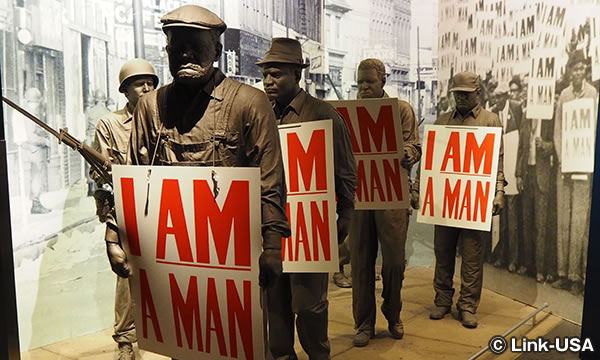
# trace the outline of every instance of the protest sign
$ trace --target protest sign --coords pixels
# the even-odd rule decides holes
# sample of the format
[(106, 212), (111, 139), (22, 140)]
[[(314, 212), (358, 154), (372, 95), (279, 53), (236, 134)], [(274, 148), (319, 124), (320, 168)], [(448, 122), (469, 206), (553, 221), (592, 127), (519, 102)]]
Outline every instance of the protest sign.
[(513, 72), (515, 74), (524, 74), (528, 73), (530, 66), (531, 51), (535, 46), (536, 41), (535, 32), (535, 23), (536, 7), (529, 7), (515, 13), (514, 30), (516, 40), (515, 44), (518, 48), (519, 58), (514, 67)]
[(424, 223), (487, 231), (491, 229), (492, 207), (495, 194), (499, 152), (502, 128), (498, 127), (476, 127), (454, 126), (426, 125), (424, 131), (423, 155), (421, 160), (420, 185), (420, 204), (417, 221)]
[(138, 343), (141, 349), (181, 359), (262, 359), (264, 354), (262, 315), (258, 279), (258, 260), (262, 247), (261, 227), (260, 170), (255, 168), (112, 166), (115, 189), (115, 201), (120, 234), (133, 272), (130, 281)]
[(582, 98), (567, 102), (562, 105), (562, 121), (561, 168), (563, 173), (582, 172), (591, 174), (594, 170), (595, 140), (597, 119), (596, 114), (596, 105), (594, 99), (590, 98)]
[(557, 73), (556, 57), (554, 49), (534, 49), (532, 52), (532, 57), (530, 61), (530, 67), (527, 102), (527, 118), (552, 119), (554, 110), (556, 77)]
[(592, 71), (592, 81), (600, 80), (600, 19), (596, 16), (592, 16), (590, 19), (590, 26), (591, 38), (590, 51), (589, 55), (591, 59), (592, 65), (591, 69)]
[(337, 244), (336, 207), (335, 193), (332, 120), (322, 120), (291, 124), (280, 125), (279, 130), (287, 188), (287, 213), (291, 230), (291, 236), (282, 240), (283, 272), (318, 272), (322, 273), (338, 271), (339, 267)]
[(349, 128), (352, 144), (353, 152), (357, 161), (357, 184), (355, 209), (359, 210), (380, 209), (394, 209), (407, 208), (409, 204), (407, 171), (400, 165), (404, 154), (403, 150), (402, 125), (399, 115), (399, 100), (395, 98), (381, 98), (379, 99), (347, 100), (343, 101), (329, 101), (344, 118)]
[(569, 6), (568, 2), (561, 0), (544, 0), (536, 3), (536, 23), (535, 27), (537, 35), (536, 48), (541, 49), (557, 49), (562, 45), (565, 40), (564, 30), (565, 30), (567, 14)]

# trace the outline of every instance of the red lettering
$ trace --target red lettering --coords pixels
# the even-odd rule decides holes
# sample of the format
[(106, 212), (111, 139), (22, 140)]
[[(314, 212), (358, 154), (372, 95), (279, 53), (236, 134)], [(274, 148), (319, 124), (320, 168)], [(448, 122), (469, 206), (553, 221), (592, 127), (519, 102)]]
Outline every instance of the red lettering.
[(194, 324), (195, 326), (197, 346), (198, 351), (203, 351), (201, 326), (199, 308), (197, 276), (190, 276), (186, 300), (184, 300), (174, 274), (170, 273), (169, 276), (170, 289), (172, 300), (172, 307), (177, 343), (178, 347), (183, 347), (181, 332), (181, 325), (180, 321), (182, 322), (188, 346), (191, 351), (193, 344)]
[(140, 269), (140, 287), (141, 299), (142, 321), (142, 333), (144, 338), (148, 340), (148, 326), (147, 322), (149, 318), (152, 323), (154, 333), (157, 341), (162, 343), (163, 340), (160, 327), (157, 316), (156, 309), (154, 305), (153, 299), (149, 283), (145, 269)]
[(362, 146), (362, 151), (367, 153), (371, 152), (371, 143), (370, 139), (372, 138), (378, 153), (381, 152), (383, 147), (383, 137), (385, 134), (386, 151), (395, 151), (399, 148), (396, 144), (396, 130), (394, 127), (394, 115), (391, 105), (384, 105), (379, 110), (379, 114), (377, 114), (377, 120), (373, 122), (373, 119), (365, 107), (361, 106), (356, 107), (356, 115), (358, 118), (358, 124), (360, 131), (360, 138)]
[(128, 247), (131, 255), (141, 256), (141, 251), (138, 230), (136, 213), (135, 200), (134, 182), (133, 178), (121, 178), (121, 188), (123, 205), (124, 219), (126, 230)]
[(325, 143), (325, 130), (321, 129), (313, 132), (306, 153), (297, 133), (287, 133), (288, 151), (288, 158), (290, 185), (290, 192), (299, 192), (299, 180), (298, 167), (300, 167), (305, 190), (310, 192), (312, 180), (313, 170), (315, 170), (316, 184), (316, 191), (327, 190), (327, 177)]
[(244, 305), (242, 305), (234, 280), (226, 280), (227, 302), (228, 322), (230, 345), (230, 355), (233, 359), (238, 357), (236, 330), (236, 321), (237, 323), (246, 359), (252, 360), (254, 353), (253, 349), (252, 326), (251, 286), (251, 282), (247, 280), (243, 281)]
[(383, 189), (378, 171), (376, 160), (371, 160), (370, 165), (370, 175), (371, 175), (370, 179), (371, 185), (371, 199), (375, 202), (375, 190), (377, 190), (378, 196), (381, 201), (386, 201), (383, 191)]
[(451, 188), (449, 179), (447, 177), (445, 180), (444, 204), (443, 207), (443, 218), (451, 218), (454, 212), (455, 218), (458, 214), (459, 198), (460, 194), (461, 184), (461, 180), (459, 179), (457, 180), (453, 189)]
[(434, 216), (434, 201), (433, 184), (432, 177), (428, 177), (426, 190), (422, 211), (422, 215), (425, 215), (425, 212), (428, 205), (429, 207), (429, 216), (432, 217)]
[[(290, 234), (290, 236), (286, 238), (282, 238), (282, 260), (284, 261), (289, 260), (287, 261), (291, 261), (293, 260), (293, 256), (292, 251), (293, 251), (292, 244), (292, 240), (293, 234)], [(288, 202), (286, 206), (286, 213), (289, 220), (289, 225), (291, 229), (292, 227), (292, 218), (290, 210), (290, 203)], [(288, 251), (288, 254), (286, 258), (286, 255), (286, 247)]]
[(448, 160), (452, 160), (453, 164), (453, 172), (460, 172), (461, 167), (460, 164), (460, 134), (457, 132), (451, 132), (445, 154), (443, 160), (442, 164), (441, 171), (446, 171)]
[(393, 200), (392, 190), (392, 186), (396, 197), (399, 201), (403, 200), (402, 188), (401, 179), (401, 169), (399, 160), (395, 157), (393, 160), (394, 166), (393, 170), (390, 164), (389, 159), (383, 159), (384, 175), (385, 181), (386, 183), (387, 197), (389, 200)]
[(326, 200), (322, 200), (323, 213), (322, 217), (316, 201), (311, 201), (310, 205), (311, 209), (312, 236), (313, 240), (314, 261), (319, 261), (319, 240), (320, 240), (324, 255), (325, 260), (329, 261), (331, 257), (330, 244), (329, 223), (328, 208), (328, 204)]
[(480, 166), (485, 156), (485, 159), (483, 169), (483, 173), (487, 175), (491, 174), (493, 159), (493, 150), (495, 138), (495, 134), (490, 133), (486, 135), (481, 145), (478, 144), (474, 133), (467, 133), (464, 163), (464, 173), (470, 173), (471, 161), (473, 158), (474, 166), (473, 172), (475, 173), (479, 172)]
[(431, 130), (428, 133), (427, 144), (426, 157), (425, 166), (425, 170), (431, 170), (432, 168), (433, 158), (434, 152), (435, 138), (436, 132)]
[[(207, 329), (205, 342), (206, 346), (206, 352), (211, 354), (211, 333), (214, 332), (217, 338), (220, 356), (227, 356), (226, 348), (223, 329), (220, 312), (218, 299), (215, 282), (214, 278), (208, 276), (206, 304), (206, 324)], [(213, 324), (213, 319), (214, 321), (214, 327)]]
[(477, 222), (477, 213), (479, 209), (481, 210), (480, 214), (482, 223), (486, 221), (487, 213), (488, 200), (490, 192), (490, 182), (486, 182), (486, 189), (484, 193), (482, 182), (478, 181), (476, 191), (475, 200), (475, 204), (473, 220)]
[(366, 176), (364, 164), (364, 160), (357, 160), (357, 177), (358, 185), (356, 191), (358, 201), (363, 202), (363, 193), (364, 195), (364, 201), (369, 203), (368, 185), (366, 180)]
[(234, 230), (234, 261), (237, 266), (251, 266), (250, 251), (249, 181), (232, 181), (226, 200), (221, 211), (206, 180), (193, 180), (197, 252), (198, 263), (210, 263), (209, 252), (209, 221), (218, 260), (221, 265), (226, 264), (232, 226)]
[(311, 257), (310, 253), (309, 242), (306, 225), (304, 212), (302, 203), (298, 201), (297, 206), (297, 215), (296, 236), (295, 257), (295, 261), (298, 261), (299, 251), (299, 247), (302, 242), (303, 245), (303, 249), (306, 261), (311, 261)]
[(361, 139), (362, 151), (367, 153), (371, 152), (371, 146), (370, 139), (373, 139), (377, 152), (381, 152), (383, 145), (383, 137), (385, 134), (386, 142), (386, 151), (397, 151), (396, 137), (396, 133), (394, 125), (393, 110), (391, 105), (387, 105), (380, 108), (376, 121), (375, 122), (364, 105), (356, 108), (359, 127)]
[[(193, 260), (191, 247), (185, 218), (178, 179), (164, 179), (161, 191), (161, 198), (158, 223), (157, 244), (157, 259), (165, 259), (166, 255), (166, 239), (168, 234), (174, 235), (180, 260), (185, 261), (192, 262)], [(173, 226), (168, 226), (168, 221), (170, 217)]]
[(356, 136), (348, 110), (348, 108), (342, 107), (335, 108), (342, 116), (346, 122), (346, 123), (348, 127), (351, 139), (353, 152), (356, 153), (360, 153), (360, 150)]
[(471, 219), (471, 180), (467, 180), (465, 187), (464, 192), (459, 219), (463, 220), (463, 214), (466, 208), (466, 217), (469, 222)]

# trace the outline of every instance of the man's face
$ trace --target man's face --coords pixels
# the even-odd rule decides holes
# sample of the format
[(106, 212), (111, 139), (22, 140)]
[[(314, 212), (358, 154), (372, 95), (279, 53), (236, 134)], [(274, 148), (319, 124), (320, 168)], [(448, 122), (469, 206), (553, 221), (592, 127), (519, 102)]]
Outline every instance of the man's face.
[(579, 85), (582, 83), (585, 76), (585, 71), (586, 67), (584, 63), (578, 62), (580, 63), (575, 64), (572, 69), (572, 73), (571, 78), (574, 85)]
[(478, 104), (480, 92), (479, 90), (470, 92), (462, 91), (453, 91), (456, 104), (456, 109), (462, 113), (466, 113), (468, 111), (472, 109)]
[(510, 99), (515, 100), (519, 100), (520, 96), (521, 96), (519, 87), (515, 83), (511, 84), (509, 89)]
[(295, 68), (289, 65), (276, 63), (268, 63), (262, 68), (263, 84), (264, 89), (270, 101), (277, 101), (281, 103), (292, 99), (297, 94), (297, 85), (298, 85), (296, 77)]
[(146, 93), (154, 90), (154, 85), (153, 78), (150, 76), (143, 75), (134, 77), (126, 86), (125, 89), (124, 94), (133, 108), (137, 105), (139, 98)]
[(167, 43), (166, 50), (168, 54), (170, 72), (176, 81), (185, 84), (191, 84), (204, 83), (207, 81), (212, 69), (212, 64), (218, 57), (216, 42), (210, 32), (206, 30), (194, 29), (183, 27), (175, 27), (167, 30)]
[(383, 89), (384, 83), (377, 73), (376, 69), (368, 69), (366, 70), (359, 70), (357, 75), (358, 93), (358, 98), (379, 98), (383, 96)]

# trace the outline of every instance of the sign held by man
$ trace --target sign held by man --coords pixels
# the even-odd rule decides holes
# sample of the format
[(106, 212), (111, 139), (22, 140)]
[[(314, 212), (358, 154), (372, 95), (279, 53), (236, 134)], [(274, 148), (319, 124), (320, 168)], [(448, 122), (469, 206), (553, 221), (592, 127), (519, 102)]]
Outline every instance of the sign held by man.
[(417, 222), (487, 231), (491, 229), (492, 209), (495, 191), (502, 128), (494, 127), (477, 127), (426, 125), (424, 131), (424, 154), (421, 162), (420, 177), (421, 194)]
[(408, 208), (409, 204), (408, 177), (407, 171), (401, 166), (402, 159), (404, 155), (403, 146), (402, 127), (398, 109), (398, 98), (382, 98), (376, 99), (329, 101), (345, 119), (349, 129), (352, 143), (352, 147), (357, 163), (357, 185), (355, 210), (395, 209)]
[(130, 278), (132, 296), (135, 306), (135, 320), (140, 348), (173, 357), (203, 359), (260, 359), (264, 355), (260, 290), (258, 282), (258, 260), (261, 250), (260, 169), (247, 168), (114, 166), (113, 171), (116, 207), (120, 237), (124, 243), (133, 272)]
[(287, 189), (287, 213), (291, 229), (291, 237), (283, 238), (282, 249), (283, 272), (334, 272), (338, 270), (338, 264), (335, 185), (334, 180), (333, 133), (331, 120), (321, 120), (279, 126), (280, 137)]

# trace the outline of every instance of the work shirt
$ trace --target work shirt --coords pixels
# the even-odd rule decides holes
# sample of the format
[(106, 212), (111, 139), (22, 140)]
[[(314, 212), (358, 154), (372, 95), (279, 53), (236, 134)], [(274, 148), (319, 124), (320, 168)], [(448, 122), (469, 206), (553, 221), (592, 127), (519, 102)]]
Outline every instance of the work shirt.
[[(128, 110), (127, 106), (114, 112), (103, 115), (97, 122), (94, 139), (92, 147), (100, 153), (114, 165), (126, 164), (126, 158), (131, 130), (132, 119), (132, 115)], [(104, 183), (102, 178), (92, 167), (90, 170), (90, 176), (100, 188)]]
[(351, 215), (348, 211), (354, 209), (354, 204), (355, 192), (357, 184), (356, 173), (356, 162), (352, 149), (351, 140), (348, 127), (345, 121), (339, 113), (329, 104), (321, 100), (315, 98), (302, 89), (291, 102), (284, 108), (275, 102), (273, 107), (276, 117), (280, 124), (289, 124), (309, 121), (331, 119), (333, 132), (335, 180), (335, 189), (337, 197), (337, 215), (346, 214)]
[(215, 69), (212, 79), (195, 93), (174, 83), (144, 95), (138, 103), (134, 112), (128, 163), (146, 165), (150, 164), (243, 167), (259, 167), (261, 176), (261, 194), (263, 249), (281, 249), (281, 237), (289, 237), (290, 231), (285, 209), (286, 191), (279, 135), (272, 107), (265, 94), (259, 90), (225, 77), (220, 70)]
[[(484, 126), (493, 127), (503, 127), (498, 115), (482, 108), (478, 103), (474, 108), (469, 111), (464, 117), (455, 108), (452, 112), (445, 113), (439, 116), (434, 123), (434, 125), (447, 125), (470, 126), (476, 126), (480, 127)], [(503, 144), (501, 140), (499, 155), (499, 159), (497, 171), (496, 192), (500, 191), (504, 191), (504, 188), (507, 184), (503, 170)], [(420, 171), (418, 171), (417, 177), (412, 189), (418, 191), (419, 191), (420, 179)]]

